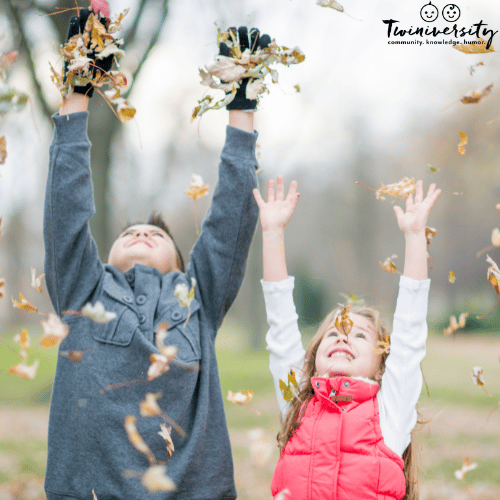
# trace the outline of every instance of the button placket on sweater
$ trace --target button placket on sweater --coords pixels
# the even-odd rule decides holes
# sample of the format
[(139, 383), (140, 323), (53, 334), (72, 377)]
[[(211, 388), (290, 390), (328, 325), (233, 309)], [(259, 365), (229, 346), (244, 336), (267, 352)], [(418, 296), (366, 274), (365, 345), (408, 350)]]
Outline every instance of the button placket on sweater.
[(160, 296), (160, 288), (159, 283), (161, 279), (161, 273), (155, 269), (142, 266), (136, 266), (135, 270), (134, 291), (134, 300), (138, 315), (139, 328), (148, 340), (154, 342), (154, 333), (153, 328), (154, 320), (154, 316)]

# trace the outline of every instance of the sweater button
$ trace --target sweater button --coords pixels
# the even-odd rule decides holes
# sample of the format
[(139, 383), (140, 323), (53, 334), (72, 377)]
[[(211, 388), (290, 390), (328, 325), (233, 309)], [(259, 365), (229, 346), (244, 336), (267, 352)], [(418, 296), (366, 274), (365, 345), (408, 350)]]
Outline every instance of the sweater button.
[(134, 282), (135, 278), (136, 277), (132, 274), (126, 274), (126, 279), (129, 284), (132, 284)]
[(142, 313), (139, 317), (139, 324), (141, 324), (145, 323), (146, 319), (146, 316), (143, 314)]
[(174, 321), (177, 321), (181, 319), (182, 318), (182, 314), (181, 312), (176, 310), (177, 311), (173, 311), (171, 315), (171, 319)]
[(133, 302), (133, 298), (129, 295), (124, 295), (123, 298), (124, 301), (128, 303), (132, 303)]
[(319, 388), (320, 387), (320, 383), (321, 382), (317, 381), (315, 383), (316, 388)]
[(136, 303), (139, 305), (143, 305), (146, 301), (146, 296), (144, 295), (139, 295), (136, 299)]
[(344, 382), (344, 387), (347, 387), (345, 388), (349, 387), (350, 383), (347, 381)]

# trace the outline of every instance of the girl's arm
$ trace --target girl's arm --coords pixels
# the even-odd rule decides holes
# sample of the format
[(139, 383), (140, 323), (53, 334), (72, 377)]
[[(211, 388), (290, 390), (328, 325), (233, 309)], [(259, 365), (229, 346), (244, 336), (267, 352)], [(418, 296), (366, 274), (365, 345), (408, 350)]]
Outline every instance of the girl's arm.
[(416, 185), (415, 200), (413, 200), (413, 194), (409, 195), (406, 201), (406, 213), (400, 206), (394, 206), (394, 210), (397, 218), (398, 224), (405, 237), (405, 262), (403, 275), (416, 280), (423, 280), (427, 279), (427, 247), (425, 231), (428, 216), (431, 209), (442, 190), (436, 188), (436, 184), (431, 184), (425, 199), (423, 197), (423, 190), (421, 179)]
[(284, 239), (284, 230), (293, 213), (300, 195), (296, 191), (297, 183), (292, 180), (288, 194), (285, 199), (284, 192), (284, 182), (282, 176), (277, 176), (277, 188), (275, 197), (274, 180), (268, 181), (268, 201), (266, 204), (257, 189), (254, 189), (254, 195), (260, 210), (260, 217), (263, 234), (263, 280), (266, 282), (276, 282), (284, 280), (288, 278), (285, 256)]

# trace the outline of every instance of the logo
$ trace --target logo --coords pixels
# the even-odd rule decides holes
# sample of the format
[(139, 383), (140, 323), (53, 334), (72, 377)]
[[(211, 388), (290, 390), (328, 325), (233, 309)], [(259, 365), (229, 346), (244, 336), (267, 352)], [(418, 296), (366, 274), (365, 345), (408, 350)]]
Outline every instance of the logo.
[(438, 17), (439, 16), (439, 12), (436, 6), (429, 2), (429, 4), (424, 5), (420, 11), (420, 15), (423, 21), (426, 22), (431, 22), (435, 21)]
[[(461, 44), (470, 44), (481, 43), (476, 40), (481, 38), (487, 41), (486, 49), (489, 49), (493, 42), (493, 38), (498, 32), (488, 27), (488, 24), (481, 20), (469, 26), (462, 26), (457, 23), (461, 15), (461, 10), (457, 4), (450, 3), (445, 5), (440, 12), (439, 7), (431, 2), (423, 5), (420, 10), (420, 19), (426, 23), (436, 23), (432, 26), (428, 25), (414, 27), (413, 25), (407, 26), (402, 25), (399, 20), (391, 19), (381, 21), (387, 25), (387, 35), (389, 44), (400, 44), (425, 45), (448, 44), (454, 45)], [(440, 16), (441, 12), (441, 19), (448, 24), (434, 22), (441, 21)], [(473, 37), (473, 40), (467, 40), (466, 37)]]

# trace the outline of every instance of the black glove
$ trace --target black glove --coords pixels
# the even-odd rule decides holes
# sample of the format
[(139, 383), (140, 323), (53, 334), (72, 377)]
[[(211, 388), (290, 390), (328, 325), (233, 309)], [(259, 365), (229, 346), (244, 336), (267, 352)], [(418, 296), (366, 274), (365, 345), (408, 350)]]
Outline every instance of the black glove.
[[(244, 26), (237, 29), (234, 27), (229, 28), (229, 32), (237, 33), (237, 38), (239, 41), (241, 52), (250, 47), (252, 53), (261, 48), (265, 48), (270, 44), (271, 40), (270, 36), (266, 34), (261, 36), (259, 30), (255, 28), (250, 29), (250, 42), (249, 40), (247, 27)], [(232, 102), (226, 106), (226, 110), (255, 110), (257, 105), (257, 100), (250, 100), (246, 98), (246, 89), (249, 78), (244, 78), (241, 83)], [(222, 41), (219, 46), (219, 55), (231, 57), (229, 47)]]
[[(80, 9), (80, 16), (73, 16), (70, 20), (66, 42), (71, 38), (79, 33), (83, 33), (90, 13), (90, 9)], [(98, 72), (101, 73), (101, 70), (105, 73), (109, 72), (112, 66), (114, 58), (114, 54), (102, 59), (96, 59), (97, 54), (93, 50), (87, 54), (87, 57), (93, 60), (92, 65), (92, 78), (96, 77)], [(75, 92), (87, 95), (90, 99), (93, 95), (94, 90), (93, 85), (89, 83), (84, 86), (74, 86), (74, 92)], [(106, 25), (108, 20), (102, 16), (99, 20), (102, 24)], [(65, 74), (69, 63), (65, 62)]]

